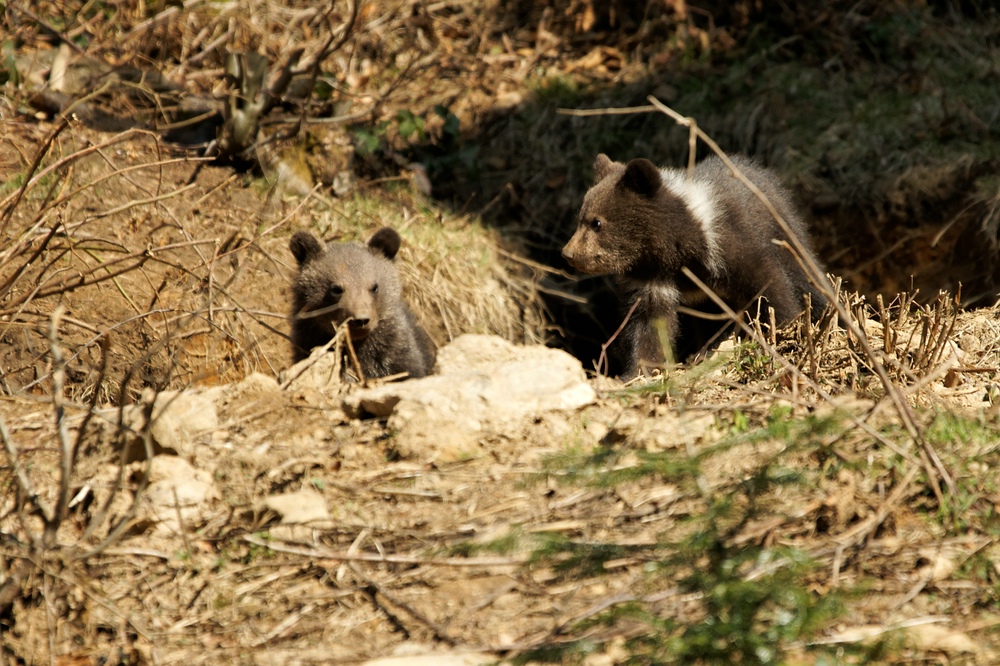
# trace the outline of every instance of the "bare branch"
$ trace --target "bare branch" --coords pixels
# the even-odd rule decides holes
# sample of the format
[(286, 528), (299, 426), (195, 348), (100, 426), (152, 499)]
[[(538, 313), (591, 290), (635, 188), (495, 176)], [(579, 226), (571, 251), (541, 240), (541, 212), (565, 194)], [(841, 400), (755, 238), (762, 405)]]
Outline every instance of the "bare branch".
[(43, 539), (43, 547), (50, 548), (55, 546), (58, 529), (64, 518), (68, 502), (73, 468), (73, 446), (70, 442), (67, 431), (64, 399), (65, 363), (58, 339), (58, 332), (61, 318), (64, 312), (63, 305), (58, 305), (52, 315), (49, 331), (49, 338), (52, 361), (53, 392), (52, 396), (53, 412), (60, 449), (60, 477), (58, 498), (50, 516), (47, 517)]
[(20, 454), (8, 430), (2, 415), (0, 415), (0, 436), (3, 440), (5, 450), (18, 482), (18, 486), (26, 501), (30, 504), (34, 511), (44, 516), (44, 511), (38, 496), (31, 483), (24, 468), (21, 463)]
[[(4, 236), (12, 214), (24, 195), (37, 181), (33, 176), (56, 138), (69, 124), (68, 119), (64, 117), (48, 137), (36, 153), (34, 160), (26, 173), (21, 187), (13, 194), (7, 197), (0, 205), (4, 208), (2, 222), (0, 226), (0, 236)], [(38, 178), (42, 177), (53, 168), (51, 167), (42, 172)]]

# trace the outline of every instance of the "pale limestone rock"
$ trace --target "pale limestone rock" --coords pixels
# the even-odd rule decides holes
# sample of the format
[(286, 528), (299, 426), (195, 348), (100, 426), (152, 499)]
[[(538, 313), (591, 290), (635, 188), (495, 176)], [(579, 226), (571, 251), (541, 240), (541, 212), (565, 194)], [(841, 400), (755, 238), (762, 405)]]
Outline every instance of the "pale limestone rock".
[(322, 348), (315, 348), (310, 356), (300, 361), (281, 373), (279, 377), (282, 388), (286, 388), (295, 392), (308, 394), (316, 392), (321, 394), (334, 395), (343, 388), (343, 382), (340, 375), (341, 364), (337, 354), (322, 350)]
[(242, 400), (250, 400), (268, 397), (280, 393), (280, 387), (277, 381), (272, 377), (259, 372), (253, 372), (239, 382), (228, 386), (225, 397), (227, 401)]
[(948, 655), (976, 654), (982, 647), (967, 634), (938, 624), (926, 624), (907, 628), (906, 632), (913, 643), (921, 648), (944, 653)]
[[(145, 394), (144, 399), (153, 400), (152, 421), (150, 428), (153, 455), (170, 454), (191, 458), (198, 440), (203, 434), (207, 437), (220, 426), (215, 404), (222, 394), (222, 389), (217, 387), (200, 391), (167, 391)], [(135, 433), (142, 433), (146, 426), (145, 405), (127, 405), (123, 411), (123, 423)], [(130, 461), (145, 460), (147, 456), (141, 437), (135, 436), (127, 440), (128, 452), (127, 457)], [(108, 409), (107, 416), (113, 423), (116, 419), (116, 414)]]
[(188, 461), (175, 456), (159, 455), (150, 462), (149, 483), (140, 498), (139, 518), (151, 522), (154, 534), (180, 534), (182, 521), (185, 530), (189, 533), (202, 526), (211, 512), (212, 504), (222, 498), (208, 471), (195, 469)]
[(264, 505), (282, 516), (281, 522), (285, 524), (298, 524), (330, 520), (330, 514), (323, 496), (310, 490), (299, 491), (270, 496), (264, 499)]
[(588, 382), (579, 361), (565, 352), (540, 346), (515, 346), (496, 336), (463, 335), (439, 351), (435, 375), (423, 378), (352, 391), (345, 397), (344, 408), (348, 414), (359, 417), (368, 415), (387, 419), (389, 428), (396, 431), (397, 452), (406, 457), (419, 453), (434, 458), (452, 460), (476, 454), (475, 447), (484, 435), (499, 434), (513, 436), (525, 420), (553, 410), (575, 410), (595, 401), (595, 392)]
[(702, 441), (710, 439), (714, 430), (715, 418), (712, 414), (685, 413), (681, 415), (669, 413), (664, 415), (639, 421), (636, 425), (632, 435), (633, 442), (651, 452), (655, 452), (695, 445)]

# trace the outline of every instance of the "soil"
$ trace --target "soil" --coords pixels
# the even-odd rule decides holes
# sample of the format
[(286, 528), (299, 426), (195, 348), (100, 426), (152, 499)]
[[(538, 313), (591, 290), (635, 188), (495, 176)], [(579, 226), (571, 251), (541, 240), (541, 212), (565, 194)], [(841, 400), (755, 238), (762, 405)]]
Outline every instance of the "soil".
[[(991, 663), (997, 648), (992, 639), (991, 586), (966, 568), (979, 557), (998, 562), (989, 504), (997, 502), (988, 466), (957, 462), (992, 460), (996, 446), (996, 313), (960, 316), (955, 336), (980, 351), (963, 357), (962, 367), (991, 366), (990, 373), (968, 373), (951, 389), (939, 380), (907, 392), (923, 414), (947, 413), (981, 424), (985, 436), (958, 435), (939, 452), (952, 474), (974, 497), (965, 528), (934, 518), (932, 483), (922, 477), (916, 449), (899, 434), (891, 406), (863, 398), (874, 385), (824, 401), (783, 374), (751, 379), (740, 355), (700, 368), (673, 371), (670, 385), (627, 390), (605, 379), (590, 380), (600, 392), (595, 404), (572, 412), (550, 411), (481, 435), (458, 453), (435, 447), (415, 451), (407, 445), (408, 430), (388, 428), (384, 420), (349, 418), (341, 401), (361, 388), (357, 385), (282, 389), (259, 373), (235, 385), (189, 391), (194, 396), (212, 396), (218, 423), (190, 433), (178, 458), (188, 462), (163, 515), (140, 511), (101, 552), (74, 558), (99, 543), (126, 513), (146, 469), (145, 461), (125, 464), (125, 485), (91, 538), (84, 535), (118, 481), (116, 409), (83, 440), (70, 494), (77, 498), (58, 533), (59, 548), (34, 554), (19, 540), (42, 531), (39, 519), (5, 510), (6, 571), (27, 560), (33, 564), (7, 614), (3, 646), (7, 658), (31, 663), (52, 648), (64, 663), (95, 663), (100, 654), (113, 663), (345, 663), (390, 655), (482, 653), (494, 658), (577, 639), (577, 623), (630, 599), (648, 599), (648, 609), (683, 624), (704, 621), (698, 593), (682, 593), (682, 571), (655, 575), (650, 567), (697, 531), (713, 495), (739, 497), (739, 486), (772, 465), (796, 471), (800, 481), (766, 488), (749, 520), (734, 527), (726, 542), (793, 549), (816, 559), (803, 583), (817, 595), (865, 589), (845, 596), (846, 609), (821, 637), (852, 645), (863, 628), (904, 642), (895, 655), (939, 655), (965, 663)], [(3, 418), (44, 506), (54, 502), (59, 456), (51, 402), (20, 397), (3, 401)], [(642, 622), (623, 620), (583, 632), (598, 650), (586, 663), (614, 663), (628, 653), (624, 640), (648, 630)], [(891, 439), (886, 445), (844, 422), (825, 435), (800, 431), (809, 441), (795, 441), (796, 422), (833, 415), (861, 419)], [(305, 492), (326, 509), (303, 524), (288, 524), (267, 498)], [(539, 547), (563, 542), (612, 549), (592, 566), (569, 566), (564, 555), (539, 556)], [(173, 515), (195, 468), (213, 488), (179, 523)], [(788, 423), (793, 436), (732, 437), (742, 417), (755, 429), (768, 422)], [(701, 460), (693, 470), (639, 474), (645, 460), (682, 461), (692, 454)], [(946, 634), (925, 644), (899, 628), (908, 622), (940, 624)], [(626, 470), (614, 484), (578, 471)], [(83, 414), (70, 409), (69, 436), (73, 442)], [(920, 416), (920, 426), (929, 434), (935, 425)], [(437, 431), (442, 443), (452, 436), (445, 426)], [(172, 451), (153, 458), (178, 460)], [(825, 375), (837, 364), (823, 361)]]

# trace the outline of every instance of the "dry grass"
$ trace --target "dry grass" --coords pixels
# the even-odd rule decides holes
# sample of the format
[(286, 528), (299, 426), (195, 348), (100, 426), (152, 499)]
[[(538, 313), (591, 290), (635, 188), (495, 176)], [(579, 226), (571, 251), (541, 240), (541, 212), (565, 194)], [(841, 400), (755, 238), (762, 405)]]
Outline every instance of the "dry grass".
[[(101, 337), (114, 333), (109, 384), (99, 389), (104, 399), (123, 400), (125, 395), (114, 382), (125, 372), (156, 388), (229, 381), (257, 370), (274, 375), (285, 364), (284, 287), (290, 273), (283, 243), (289, 227), (315, 227), (329, 239), (362, 238), (384, 223), (399, 227), (408, 241), (404, 270), (417, 311), (440, 345), (461, 332), (494, 332), (517, 341), (544, 341), (547, 323), (534, 287), (541, 278), (539, 267), (516, 259), (519, 251), (465, 217), (439, 214), (405, 187), (332, 201), (317, 193), (313, 174), (297, 165), (304, 146), (293, 141), (303, 122), (328, 114), (332, 104), (353, 103), (351, 118), (379, 119), (395, 85), (411, 85), (406, 62), (387, 87), (386, 43), (401, 57), (415, 53), (403, 34), (411, 15), (400, 6), (381, 13), (366, 5), (352, 30), (353, 4), (321, 11), (305, 5), (253, 2), (156, 9), (144, 14), (124, 7), (101, 17), (75, 13), (73, 5), (12, 6), (6, 17), (25, 57), (47, 52), (39, 41), (47, 28), (73, 37), (89, 18), (106, 28), (88, 42), (87, 54), (55, 54), (67, 73), (57, 87), (49, 59), (20, 65), (30, 84), (9, 90), (13, 107), (37, 103), (30, 93), (37, 85), (64, 96), (61, 111), (92, 122), (84, 106), (121, 119), (127, 109), (142, 127), (168, 129), (182, 117), (195, 126), (218, 107), (219, 92), (213, 88), (226, 53), (247, 49), (265, 54), (272, 60), (271, 91), (285, 73), (293, 79), (284, 103), (267, 115), (255, 153), (277, 187), (206, 164), (196, 151), (162, 141), (159, 134), (132, 129), (108, 137), (87, 133), (73, 120), (58, 121), (49, 129), (13, 125), (2, 150), (12, 176), (0, 200), (4, 230), (15, 241), (5, 248), (1, 299), (7, 392), (45, 385), (48, 377), (40, 335), (54, 302), (66, 303), (71, 385), (84, 397), (96, 388), (87, 383)], [(295, 81), (317, 77), (320, 68), (334, 91), (333, 98), (294, 97)], [(352, 150), (338, 133), (314, 161), (337, 159), (329, 150)], [(147, 70), (154, 57), (159, 66), (137, 82), (132, 67)], [(170, 82), (185, 76), (186, 91), (161, 84), (160, 75)], [(181, 101), (196, 102), (201, 114), (184, 115)], [(284, 201), (290, 190), (308, 195), (296, 204)], [(24, 22), (24, 18), (47, 16), (45, 24)], [(378, 63), (366, 55), (378, 43)], [(335, 49), (350, 35), (345, 52)]]
[[(53, 305), (61, 302), (68, 310), (62, 342), (69, 348), (70, 385), (80, 397), (99, 389), (105, 401), (128, 399), (144, 385), (162, 388), (231, 381), (257, 370), (274, 376), (288, 361), (285, 333), (286, 287), (293, 272), (286, 245), (291, 228), (310, 227), (325, 231), (328, 239), (364, 238), (384, 223), (399, 227), (407, 241), (403, 257), (404, 276), (414, 303), (440, 345), (461, 332), (492, 332), (518, 341), (543, 339), (543, 317), (533, 296), (535, 276), (497, 247), (487, 231), (463, 218), (440, 218), (404, 187), (390, 194), (323, 202), (308, 199), (286, 205), (279, 191), (256, 188), (246, 179), (188, 158), (168, 157), (156, 138), (140, 134), (115, 137), (115, 145), (127, 144), (128, 150), (112, 155), (113, 147), (75, 149), (73, 145), (92, 143), (87, 131), (78, 131), (71, 142), (61, 144), (61, 168), (28, 182), (24, 197), (8, 194), (8, 231), (15, 240), (4, 251), (2, 315), (7, 392), (49, 387), (44, 331)], [(112, 368), (100, 389), (93, 384), (100, 342), (111, 337)], [(117, 384), (126, 372), (138, 380), (125, 394)], [(38, 191), (48, 182), (59, 186), (44, 196)], [(195, 169), (200, 173), (195, 183), (185, 183)]]
[[(993, 460), (996, 417), (976, 416), (982, 409), (954, 398), (945, 385), (946, 367), (962, 372), (996, 362), (998, 350), (991, 317), (959, 313), (949, 340), (990, 339), (955, 366), (947, 357), (892, 382), (917, 411), (920, 429), (963, 488), (937, 504), (920, 448), (885, 407), (870, 361), (837, 323), (795, 324), (758, 344), (774, 344), (775, 354), (761, 359), (743, 350), (730, 359), (666, 376), (671, 388), (615, 393), (577, 415), (548, 415), (515, 437), (486, 436), (479, 444), (486, 454), (428, 467), (418, 459), (394, 460), (394, 434), (376, 421), (352, 421), (340, 414), (336, 397), (289, 392), (256, 396), (235, 385), (218, 398), (220, 427), (199, 438), (190, 455), (198, 469), (210, 470), (220, 493), (197, 516), (181, 519), (182, 533), (161, 530), (141, 512), (132, 521), (130, 509), (151, 474), (147, 463), (114, 460), (126, 435), (113, 422), (83, 428), (88, 411), (66, 403), (66, 442), (82, 441), (68, 496), (75, 499), (57, 531), (56, 548), (30, 545), (59, 497), (60, 439), (53, 406), (19, 399), (4, 402), (5, 435), (19, 448), (9, 459), (21, 462), (42, 511), (34, 516), (19, 509), (13, 492), (0, 510), (2, 530), (24, 541), (6, 551), (6, 594), (19, 629), (3, 637), (7, 656), (118, 654), (120, 662), (211, 663), (236, 659), (250, 649), (263, 660), (318, 664), (387, 654), (403, 643), (515, 654), (577, 638), (578, 624), (594, 621), (625, 604), (640, 604), (661, 618), (693, 626), (705, 617), (698, 596), (678, 591), (683, 571), (651, 577), (648, 566), (664, 567), (669, 553), (695, 533), (713, 498), (736, 497), (760, 469), (778, 465), (797, 470), (803, 482), (770, 487), (755, 499), (749, 520), (727, 519), (726, 547), (736, 552), (762, 544), (794, 548), (814, 563), (804, 581), (821, 596), (868, 585), (864, 603), (849, 601), (840, 626), (878, 625), (888, 631), (905, 619), (929, 619), (956, 607), (968, 609), (969, 620), (948, 624), (954, 634), (981, 632), (976, 593), (957, 572), (994, 547), (981, 505), (958, 515), (944, 509), (967, 496), (990, 498), (990, 469), (965, 462)], [(332, 518), (305, 528), (283, 524), (261, 502), (268, 495), (302, 489), (320, 494)], [(907, 347), (897, 340), (916, 339), (933, 313), (921, 308), (890, 323), (900, 359), (925, 357), (933, 343)], [(883, 329), (853, 296), (843, 295), (845, 310), (882, 359)], [(585, 634), (611, 652), (625, 639), (649, 630), (640, 625), (614, 622)], [(698, 475), (639, 472), (653, 460), (685, 460), (685, 449), (700, 459)], [(946, 410), (984, 433), (971, 436), (942, 430), (935, 410)], [(996, 366), (964, 377), (962, 386), (983, 392), (998, 375)], [(740, 579), (767, 582), (780, 560), (739, 569)], [(574, 548), (606, 548), (608, 560), (588, 569)], [(854, 644), (847, 631), (829, 630), (823, 640)], [(535, 559), (554, 543), (565, 549)]]

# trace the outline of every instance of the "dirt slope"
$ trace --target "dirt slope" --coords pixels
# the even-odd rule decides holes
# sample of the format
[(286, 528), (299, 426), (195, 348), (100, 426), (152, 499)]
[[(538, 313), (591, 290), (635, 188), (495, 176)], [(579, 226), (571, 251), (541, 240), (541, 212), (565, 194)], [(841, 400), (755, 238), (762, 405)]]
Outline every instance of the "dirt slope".
[[(220, 162), (202, 158), (230, 98), (221, 83), (227, 50), (264, 53), (277, 77), (300, 45), (304, 64), (348, 24), (350, 7), (265, 2), (110, 5), (14, 2), (5, 7), (4, 86), (0, 103), (0, 436), (0, 662), (33, 664), (352, 663), (394, 655), (431, 655), (432, 663), (478, 663), (493, 659), (579, 663), (996, 663), (1000, 552), (997, 548), (1000, 332), (997, 307), (965, 312), (935, 288), (977, 280), (976, 297), (995, 293), (995, 117), (996, 26), (990, 7), (787, 3), (653, 3), (641, 15), (617, 4), (575, 0), (546, 10), (536, 3), (365, 3), (347, 39), (317, 71), (303, 70), (264, 119), (254, 152)], [(628, 386), (590, 375), (586, 406), (469, 420), (486, 402), (483, 393), (452, 404), (453, 423), (409, 404), (372, 416), (357, 408), (361, 387), (340, 385), (314, 368), (311, 383), (288, 382), (287, 287), (294, 266), (287, 240), (300, 227), (332, 240), (362, 238), (386, 223), (400, 230), (406, 295), (441, 349), (470, 332), (521, 345), (558, 344), (579, 353), (581, 375), (604, 340), (605, 290), (567, 274), (558, 258), (596, 151), (645, 152), (665, 164), (685, 161), (688, 135), (654, 114), (571, 118), (557, 109), (643, 104), (650, 93), (695, 117), (729, 148), (755, 152), (783, 171), (803, 198), (829, 265), (847, 276), (837, 316), (726, 346), (715, 358)], [(66, 38), (63, 61), (78, 78), (57, 77), (57, 34)], [(915, 270), (922, 293), (896, 296)]]

